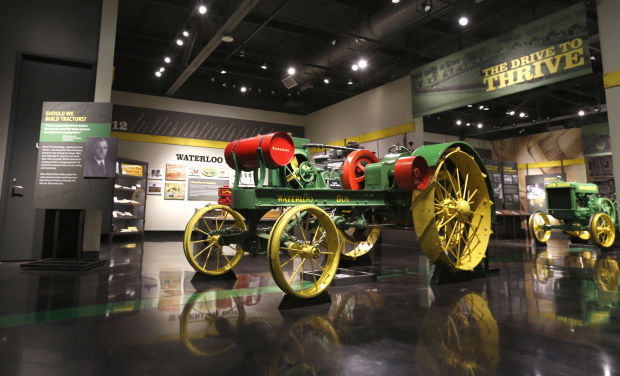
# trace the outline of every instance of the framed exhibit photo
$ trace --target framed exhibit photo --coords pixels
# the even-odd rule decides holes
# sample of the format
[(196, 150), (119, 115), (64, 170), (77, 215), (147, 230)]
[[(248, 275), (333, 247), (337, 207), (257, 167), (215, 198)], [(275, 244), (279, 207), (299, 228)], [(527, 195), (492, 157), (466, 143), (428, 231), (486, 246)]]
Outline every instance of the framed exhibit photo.
[(185, 181), (186, 179), (186, 168), (184, 164), (166, 164), (166, 180), (177, 181)]
[(185, 183), (172, 183), (166, 182), (164, 192), (164, 200), (184, 200), (185, 196)]
[(151, 167), (147, 170), (149, 170), (148, 179), (151, 180), (159, 180), (163, 179), (163, 171), (164, 171), (163, 167), (159, 166), (154, 166), (156, 167)]
[(150, 195), (159, 195), (161, 196), (163, 192), (163, 182), (161, 181), (156, 181), (158, 180), (153, 181), (149, 180), (147, 186), (147, 194)]
[(83, 173), (84, 177), (98, 177), (102, 178), (107, 177), (114, 177), (115, 173), (116, 152), (117, 150), (118, 139), (114, 138), (98, 137), (88, 137), (86, 140), (84, 160), (83, 161)]

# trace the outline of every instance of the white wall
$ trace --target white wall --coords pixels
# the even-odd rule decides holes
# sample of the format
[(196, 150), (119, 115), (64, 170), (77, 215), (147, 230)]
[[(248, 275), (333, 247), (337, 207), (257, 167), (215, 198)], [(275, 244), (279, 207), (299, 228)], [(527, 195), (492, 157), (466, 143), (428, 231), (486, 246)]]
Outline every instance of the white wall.
[(411, 81), (409, 75), (351, 98), (307, 115), (306, 136), (316, 143), (326, 143), (412, 122), (412, 107)]
[(216, 116), (234, 118), (300, 126), (306, 126), (306, 116), (269, 111), (201, 102), (164, 97), (147, 95), (118, 91), (112, 91), (112, 103), (115, 104), (163, 110)]
[[(147, 162), (150, 168), (155, 167), (163, 167), (165, 172), (166, 163), (179, 163), (188, 166), (192, 164), (196, 166), (216, 166), (230, 170), (230, 175), (234, 175), (234, 170), (230, 169), (226, 164), (200, 163), (177, 161), (176, 154), (204, 155), (224, 157), (224, 150), (220, 149), (141, 142), (119, 140), (117, 156)], [(164, 200), (164, 196), (146, 195), (145, 231), (182, 231), (197, 208), (205, 207), (207, 201), (187, 201), (188, 186), (185, 180), (185, 200)]]

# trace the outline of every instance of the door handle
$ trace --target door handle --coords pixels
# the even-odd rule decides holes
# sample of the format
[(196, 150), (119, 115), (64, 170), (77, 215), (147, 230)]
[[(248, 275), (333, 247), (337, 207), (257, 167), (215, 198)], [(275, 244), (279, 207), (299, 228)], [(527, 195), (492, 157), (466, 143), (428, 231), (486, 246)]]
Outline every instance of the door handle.
[(15, 185), (13, 185), (11, 191), (11, 195), (14, 196), (23, 197), (23, 186)]

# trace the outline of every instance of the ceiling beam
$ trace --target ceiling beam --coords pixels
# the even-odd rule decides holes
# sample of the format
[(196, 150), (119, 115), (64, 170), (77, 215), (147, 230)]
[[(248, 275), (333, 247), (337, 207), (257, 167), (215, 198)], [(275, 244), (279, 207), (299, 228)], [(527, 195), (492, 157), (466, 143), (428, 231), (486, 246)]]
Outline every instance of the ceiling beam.
[(166, 95), (172, 95), (178, 91), (179, 89), (203, 63), (219, 45), (222, 41), (221, 38), (226, 35), (232, 32), (243, 19), (259, 2), (259, 0), (244, 0), (235, 11), (219, 29), (209, 41), (190, 63), (170, 87), (166, 92)]

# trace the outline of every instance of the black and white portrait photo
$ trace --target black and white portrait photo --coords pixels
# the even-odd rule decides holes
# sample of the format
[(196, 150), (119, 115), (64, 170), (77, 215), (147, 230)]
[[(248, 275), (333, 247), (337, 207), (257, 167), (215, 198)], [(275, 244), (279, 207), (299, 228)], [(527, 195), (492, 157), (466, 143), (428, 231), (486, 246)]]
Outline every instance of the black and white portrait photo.
[(114, 177), (116, 171), (115, 167), (117, 146), (117, 138), (89, 137), (86, 141), (86, 147), (84, 161), (84, 177)]

